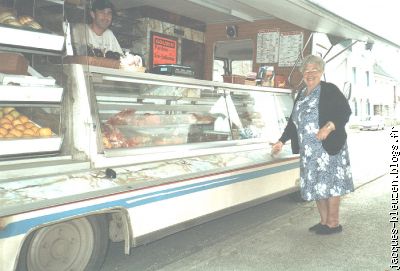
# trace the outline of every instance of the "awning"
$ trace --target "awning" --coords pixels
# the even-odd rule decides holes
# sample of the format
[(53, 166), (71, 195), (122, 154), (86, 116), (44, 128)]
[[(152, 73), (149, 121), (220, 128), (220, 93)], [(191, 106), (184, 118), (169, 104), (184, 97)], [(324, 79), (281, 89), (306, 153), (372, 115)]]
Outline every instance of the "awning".
[(379, 42), (400, 48), (400, 44), (382, 37), (377, 33), (373, 33), (327, 10), (309, 1), (305, 0), (235, 0), (237, 1), (250, 6), (255, 7), (278, 18), (312, 31), (324, 33), (349, 39), (353, 39), (370, 43)]

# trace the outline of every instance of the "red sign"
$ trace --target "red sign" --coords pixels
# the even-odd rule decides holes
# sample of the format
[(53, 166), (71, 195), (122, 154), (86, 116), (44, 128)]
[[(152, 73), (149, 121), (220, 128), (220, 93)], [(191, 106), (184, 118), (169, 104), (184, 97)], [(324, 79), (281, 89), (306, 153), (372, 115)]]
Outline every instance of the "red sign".
[(152, 55), (153, 65), (166, 64), (176, 64), (177, 62), (177, 40), (172, 38), (168, 38), (157, 34), (153, 34), (152, 37)]

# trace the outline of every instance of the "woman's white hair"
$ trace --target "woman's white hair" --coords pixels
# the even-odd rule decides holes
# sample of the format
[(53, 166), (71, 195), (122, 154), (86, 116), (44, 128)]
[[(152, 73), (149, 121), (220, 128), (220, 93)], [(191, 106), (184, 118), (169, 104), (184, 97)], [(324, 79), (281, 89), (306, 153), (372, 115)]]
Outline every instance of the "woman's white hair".
[(299, 69), (301, 73), (303, 73), (305, 68), (308, 64), (314, 64), (318, 66), (319, 70), (319, 71), (323, 72), (325, 67), (325, 62), (320, 56), (312, 55), (307, 55), (303, 60), (302, 64)]

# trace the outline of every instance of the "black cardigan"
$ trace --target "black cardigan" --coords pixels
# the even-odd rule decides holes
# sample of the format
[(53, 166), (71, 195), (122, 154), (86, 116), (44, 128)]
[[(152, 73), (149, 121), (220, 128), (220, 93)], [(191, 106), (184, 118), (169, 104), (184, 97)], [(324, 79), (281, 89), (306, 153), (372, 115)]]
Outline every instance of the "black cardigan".
[[(347, 100), (339, 89), (334, 84), (321, 81), (321, 87), (319, 105), (319, 127), (323, 127), (328, 121), (332, 121), (335, 126), (335, 130), (331, 132), (328, 136), (322, 143), (323, 147), (329, 155), (334, 155), (338, 153), (346, 142), (347, 136), (345, 129), (345, 126), (348, 121), (351, 114), (351, 109)], [(291, 141), (292, 152), (296, 154), (299, 153), (299, 147), (297, 131), (292, 119), (292, 112), (287, 125), (280, 139), (279, 140), (284, 143), (290, 139)], [(300, 94), (298, 94), (295, 101), (294, 106), (295, 106)]]

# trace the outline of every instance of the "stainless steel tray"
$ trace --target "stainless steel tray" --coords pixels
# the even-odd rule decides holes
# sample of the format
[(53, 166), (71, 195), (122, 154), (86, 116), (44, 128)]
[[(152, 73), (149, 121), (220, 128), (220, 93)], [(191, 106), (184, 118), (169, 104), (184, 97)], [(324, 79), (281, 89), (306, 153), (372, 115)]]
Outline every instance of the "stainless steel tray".
[(0, 141), (0, 156), (9, 155), (16, 155), (26, 153), (52, 152), (60, 150), (62, 142), (62, 137), (56, 136), (50, 136), (52, 137), (40, 138), (18, 138), (14, 139), (2, 138)]

